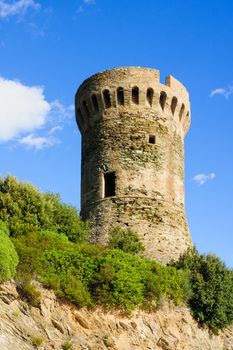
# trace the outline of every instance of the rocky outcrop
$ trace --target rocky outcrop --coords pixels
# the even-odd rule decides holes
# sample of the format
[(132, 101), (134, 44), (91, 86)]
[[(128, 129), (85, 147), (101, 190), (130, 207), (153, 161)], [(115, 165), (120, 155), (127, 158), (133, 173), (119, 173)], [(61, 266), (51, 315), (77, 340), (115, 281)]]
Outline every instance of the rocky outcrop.
[(82, 350), (102, 350), (106, 349), (123, 350), (233, 350), (233, 328), (228, 328), (217, 336), (211, 335), (207, 329), (200, 328), (193, 319), (188, 309), (183, 307), (176, 307), (166, 304), (158, 311), (151, 313), (140, 311), (134, 312), (130, 317), (116, 311), (108, 311), (98, 308), (89, 310), (76, 308), (74, 305), (59, 301), (52, 291), (44, 289), (38, 284), (37, 288), (41, 291), (41, 302), (39, 307), (31, 307), (20, 297), (14, 282), (0, 285), (0, 350), (32, 350), (36, 348), (42, 350)]

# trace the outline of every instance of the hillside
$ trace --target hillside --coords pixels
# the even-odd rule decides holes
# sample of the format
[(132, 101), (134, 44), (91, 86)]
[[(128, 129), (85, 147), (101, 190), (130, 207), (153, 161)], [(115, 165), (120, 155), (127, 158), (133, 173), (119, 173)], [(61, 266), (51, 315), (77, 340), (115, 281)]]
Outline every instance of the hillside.
[(200, 329), (189, 313), (189, 309), (182, 307), (172, 307), (166, 303), (160, 310), (148, 314), (142, 311), (135, 311), (130, 318), (115, 311), (105, 311), (99, 308), (93, 310), (79, 309), (73, 305), (62, 302), (57, 299), (52, 291), (46, 290), (37, 285), (41, 293), (42, 298), (39, 307), (29, 307), (16, 290), (16, 285), (11, 281), (0, 286), (0, 312), (1, 316), (0, 331), (0, 350), (32, 350), (36, 348), (46, 350), (59, 350), (63, 349), (82, 350), (102, 350), (106, 349), (123, 350), (191, 350), (233, 350), (233, 328), (228, 328), (217, 336), (211, 335), (207, 329)]

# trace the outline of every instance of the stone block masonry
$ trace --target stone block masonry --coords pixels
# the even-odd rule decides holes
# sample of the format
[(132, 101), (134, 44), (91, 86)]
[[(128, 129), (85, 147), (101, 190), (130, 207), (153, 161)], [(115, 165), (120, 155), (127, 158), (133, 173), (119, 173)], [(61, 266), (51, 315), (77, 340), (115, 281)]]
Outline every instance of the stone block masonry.
[(83, 82), (76, 94), (76, 120), (82, 136), (81, 213), (82, 217), (91, 221), (91, 242), (96, 243), (107, 244), (109, 229), (116, 226), (133, 229), (140, 235), (146, 248), (145, 255), (150, 258), (166, 263), (172, 259), (176, 259), (192, 244), (184, 208), (184, 138), (189, 128), (190, 122), (190, 110), (189, 95), (186, 89), (181, 83), (171, 76), (166, 79), (166, 84), (161, 84), (158, 70), (136, 67), (123, 67), (108, 70), (93, 76)]

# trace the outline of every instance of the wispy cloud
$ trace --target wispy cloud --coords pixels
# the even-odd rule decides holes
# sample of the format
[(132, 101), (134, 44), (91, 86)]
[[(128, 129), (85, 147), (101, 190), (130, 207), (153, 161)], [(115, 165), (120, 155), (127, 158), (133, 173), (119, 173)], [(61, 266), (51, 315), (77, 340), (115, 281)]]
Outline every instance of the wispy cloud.
[(40, 8), (40, 4), (37, 2), (33, 0), (20, 0), (12, 2), (7, 1), (3, 0), (0, 0), (0, 18), (6, 18), (12, 16), (19, 15), (23, 15), (28, 9), (32, 9), (37, 10)]
[(24, 145), (28, 148), (31, 149), (40, 150), (44, 148), (51, 147), (60, 142), (58, 139), (50, 136), (37, 136), (34, 134), (30, 134), (24, 137), (19, 140), (19, 143)]
[(76, 12), (78, 14), (83, 13), (85, 10), (85, 6), (88, 5), (86, 6), (91, 5), (95, 5), (96, 3), (96, 1), (94, 0), (83, 0), (82, 3), (78, 8)]
[[(43, 87), (37, 86), (27, 86), (18, 81), (3, 79), (5, 78), (0, 78), (0, 122), (1, 126), (0, 131), (0, 143), (4, 142), (15, 141), (21, 144), (40, 149), (46, 147), (50, 147), (58, 143), (58, 140), (52, 134), (62, 129), (64, 124), (74, 112), (74, 105), (66, 106), (57, 100), (50, 102), (46, 100)], [(35, 132), (40, 133), (40, 135), (36, 135)]]
[(233, 85), (230, 85), (230, 86), (223, 88), (218, 88), (211, 91), (210, 96), (211, 97), (215, 96), (216, 95), (221, 95), (225, 97), (226, 99), (230, 98), (228, 97), (233, 94)]
[(216, 177), (216, 174), (215, 173), (211, 173), (209, 174), (199, 174), (195, 175), (192, 179), (194, 181), (199, 185), (202, 185), (206, 183), (207, 181), (212, 180)]

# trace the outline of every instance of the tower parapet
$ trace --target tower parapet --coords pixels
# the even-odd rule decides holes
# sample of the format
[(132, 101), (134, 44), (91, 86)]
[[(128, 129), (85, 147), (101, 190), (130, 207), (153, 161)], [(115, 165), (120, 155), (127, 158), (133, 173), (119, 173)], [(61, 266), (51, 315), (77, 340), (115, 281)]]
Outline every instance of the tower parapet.
[(190, 110), (189, 95), (185, 87), (172, 76), (168, 76), (165, 84), (160, 84), (160, 72), (154, 69), (135, 67), (124, 67), (108, 70), (93, 76), (83, 82), (76, 94), (76, 119), (82, 135), (82, 169), (81, 192), (81, 214), (84, 219), (90, 219), (92, 223), (91, 241), (106, 244), (108, 240), (108, 233), (111, 226), (131, 227), (141, 235), (146, 248), (145, 255), (165, 263), (172, 259), (177, 259), (181, 253), (185, 251), (191, 242), (184, 209), (184, 138), (189, 128), (190, 122)]

